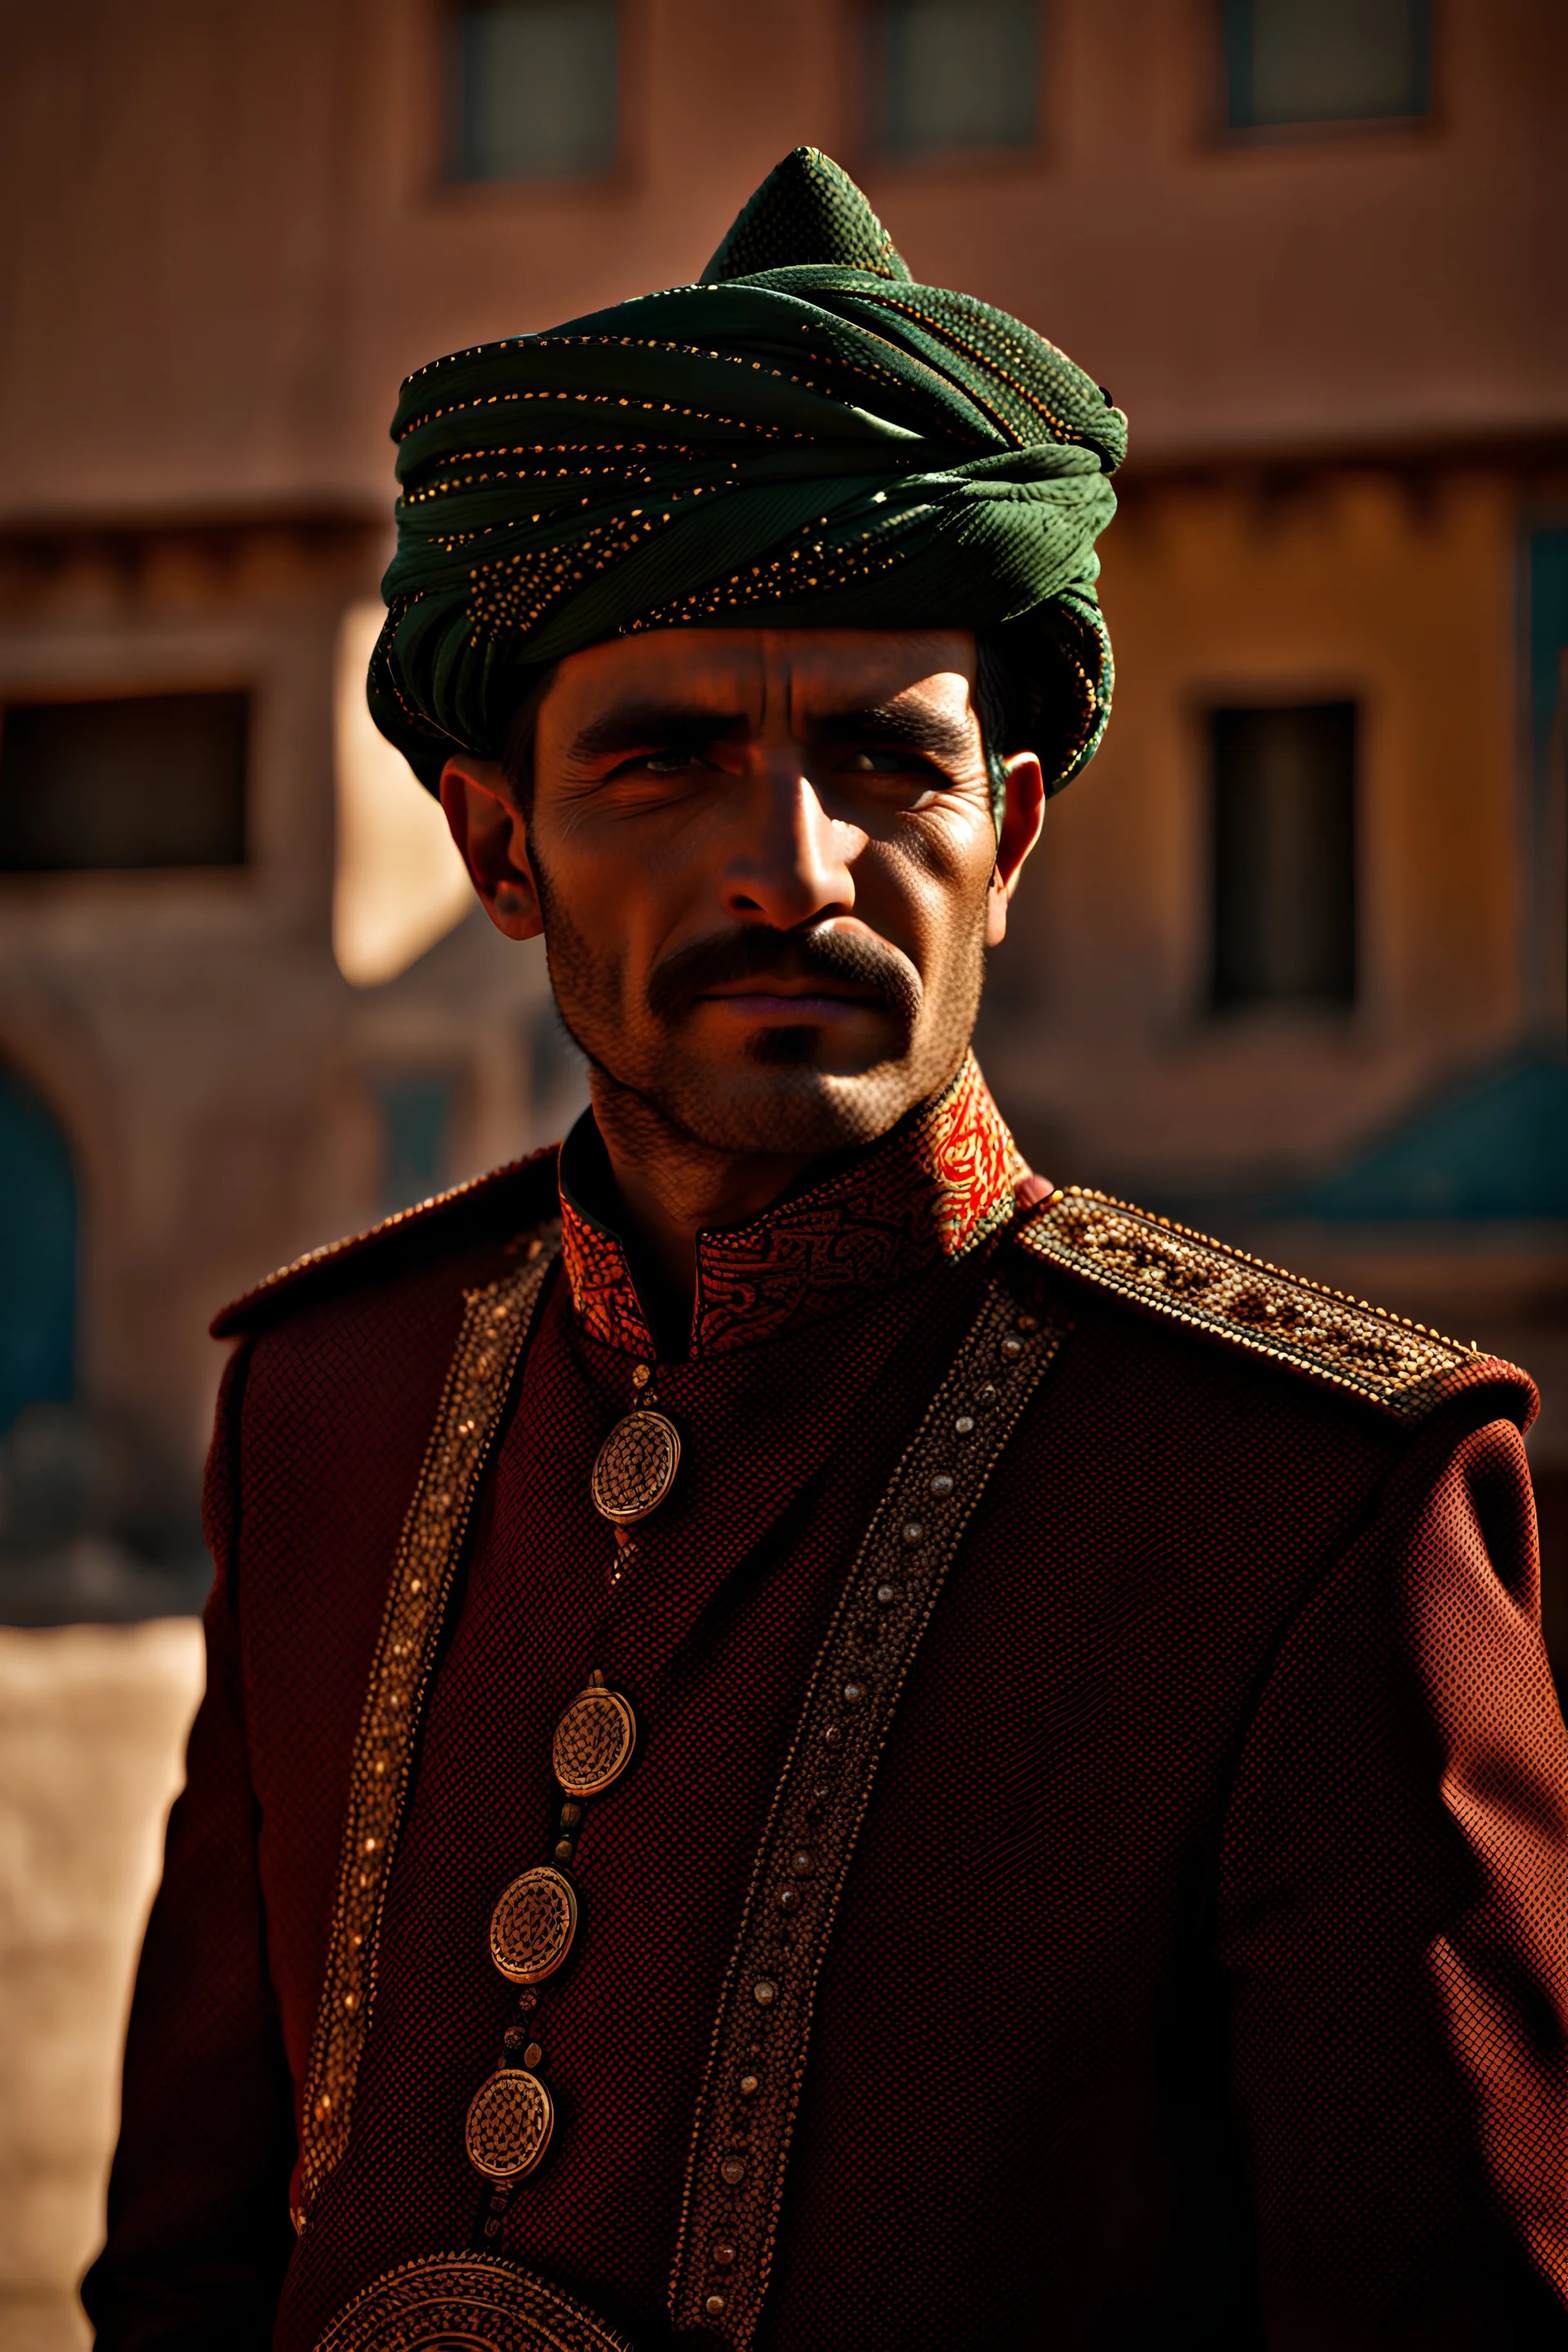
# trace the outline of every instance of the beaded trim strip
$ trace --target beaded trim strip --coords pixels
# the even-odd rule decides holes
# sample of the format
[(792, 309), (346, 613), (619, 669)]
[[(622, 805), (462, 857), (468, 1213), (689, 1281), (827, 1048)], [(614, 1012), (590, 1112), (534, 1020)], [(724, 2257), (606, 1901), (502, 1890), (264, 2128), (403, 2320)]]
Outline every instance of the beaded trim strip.
[(1300, 1276), (1173, 1223), (1094, 1192), (1071, 1187), (1027, 1221), (1017, 1235), (1024, 1249), (1160, 1316), (1209, 1333), (1363, 1398), (1405, 1423), (1422, 1421), (1460, 1376), (1484, 1359), (1422, 1325)]
[(447, 1595), (481, 1475), (505, 1406), (557, 1243), (535, 1236), (519, 1270), (466, 1296), (466, 1310), (432, 1434), (401, 1538), (353, 1756), (337, 1893), (306, 2087), (301, 2126), (301, 2196), (305, 2212), (347, 2146), (357, 2076), (371, 2025), (381, 1907), (405, 1801), (412, 1752)]
[(819, 1976), (889, 1727), (911, 1661), (966, 1528), (1005, 1445), (1070, 1326), (1065, 1315), (1019, 1306), (999, 1275), (989, 1284), (980, 1315), (878, 1506), (816, 1661), (802, 1716), (760, 1846), (740, 1936), (725, 1979), (698, 2108), (670, 2289), (675, 2327), (704, 2329), (739, 2352), (751, 2345), (766, 2293)]

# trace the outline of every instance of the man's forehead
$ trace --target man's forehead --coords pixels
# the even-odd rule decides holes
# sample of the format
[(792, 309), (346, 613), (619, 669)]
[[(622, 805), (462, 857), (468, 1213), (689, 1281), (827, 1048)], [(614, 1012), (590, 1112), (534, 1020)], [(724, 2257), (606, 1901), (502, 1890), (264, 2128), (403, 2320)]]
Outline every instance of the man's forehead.
[(797, 710), (829, 713), (886, 703), (900, 697), (965, 705), (976, 668), (973, 634), (961, 630), (909, 632), (784, 630), (668, 629), (599, 644), (563, 661), (549, 699), (570, 725), (619, 705), (636, 702), (755, 716), (782, 696)]

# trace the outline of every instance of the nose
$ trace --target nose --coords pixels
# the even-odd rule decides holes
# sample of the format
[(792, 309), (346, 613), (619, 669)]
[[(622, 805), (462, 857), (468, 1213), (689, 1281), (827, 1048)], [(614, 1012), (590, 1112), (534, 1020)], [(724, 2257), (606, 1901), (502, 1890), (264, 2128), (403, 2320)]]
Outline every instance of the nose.
[(776, 750), (759, 759), (735, 797), (735, 812), (744, 828), (726, 864), (720, 888), (725, 912), (733, 920), (787, 930), (852, 910), (856, 898), (851, 860), (865, 838), (858, 829), (829, 815), (796, 754)]

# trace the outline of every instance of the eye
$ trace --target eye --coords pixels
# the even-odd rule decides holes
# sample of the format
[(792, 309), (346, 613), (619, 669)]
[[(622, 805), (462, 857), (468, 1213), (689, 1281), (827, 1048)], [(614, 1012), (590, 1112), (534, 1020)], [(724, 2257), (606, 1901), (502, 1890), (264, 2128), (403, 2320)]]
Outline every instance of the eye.
[(615, 777), (647, 775), (658, 778), (672, 778), (686, 774), (702, 763), (695, 751), (688, 748), (671, 747), (662, 751), (641, 753), (623, 761), (610, 772)]
[(912, 772), (931, 773), (930, 762), (914, 752), (897, 747), (862, 749), (850, 755), (845, 765), (852, 772), (877, 774), (905, 774)]

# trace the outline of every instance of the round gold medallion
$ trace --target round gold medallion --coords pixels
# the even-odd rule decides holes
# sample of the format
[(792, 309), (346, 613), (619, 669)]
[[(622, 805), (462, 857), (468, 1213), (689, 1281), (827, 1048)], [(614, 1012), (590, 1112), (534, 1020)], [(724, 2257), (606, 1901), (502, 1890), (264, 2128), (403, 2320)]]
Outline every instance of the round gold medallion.
[(524, 1985), (540, 1982), (561, 1966), (571, 1948), (577, 1926), (577, 1898), (573, 1885), (558, 1870), (543, 1864), (526, 1871), (508, 1886), (496, 1905), (490, 1926), (490, 1952), (495, 1966), (509, 1980)]
[(616, 1780), (630, 1760), (636, 1743), (636, 1721), (631, 1707), (619, 1694), (595, 1685), (583, 1692), (559, 1720), (552, 1744), (552, 1761), (558, 1782), (570, 1798), (583, 1798), (597, 1794)]
[(466, 2150), (473, 2168), (489, 2179), (509, 2182), (525, 2177), (536, 2168), (547, 2150), (553, 2126), (553, 2107), (549, 2093), (536, 2075), (521, 2069), (502, 2068), (483, 2083), (468, 2108), (465, 2129)]
[(680, 1440), (675, 1425), (660, 1412), (645, 1409), (630, 1412), (608, 1433), (596, 1458), (591, 1478), (592, 1499), (602, 1517), (617, 1524), (631, 1524), (647, 1517), (659, 1507), (673, 1486), (680, 1458)]

